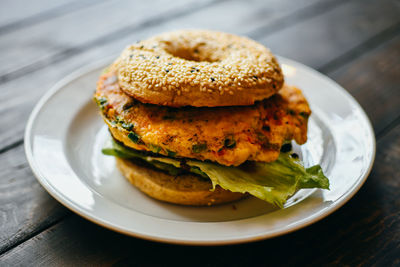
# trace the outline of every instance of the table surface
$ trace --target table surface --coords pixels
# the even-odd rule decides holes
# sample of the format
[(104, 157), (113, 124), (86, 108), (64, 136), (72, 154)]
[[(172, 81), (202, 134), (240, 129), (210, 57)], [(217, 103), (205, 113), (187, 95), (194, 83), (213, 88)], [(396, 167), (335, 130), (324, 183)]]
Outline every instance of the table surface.
[[(283, 0), (223, 1), (214, 0), (136, 1), (62, 0), (58, 1), (42, 0), (33, 1), (7, 0), (0, 3), (0, 165), (0, 265), (105, 265), (254, 265), (359, 265), (400, 266), (400, 20), (400, 1), (352, 0)], [(348, 203), (333, 214), (309, 227), (281, 237), (249, 244), (215, 247), (196, 247), (161, 244), (125, 236), (100, 227), (76, 215), (57, 202), (38, 184), (25, 158), (23, 146), (23, 132), (29, 115), (38, 99), (54, 84), (71, 72), (93, 61), (116, 54), (128, 44), (160, 32), (179, 28), (209, 28), (248, 36), (271, 48), (274, 53), (299, 61), (329, 76), (345, 88), (357, 99), (368, 115), (373, 125), (377, 141), (377, 153), (374, 167), (364, 186)]]

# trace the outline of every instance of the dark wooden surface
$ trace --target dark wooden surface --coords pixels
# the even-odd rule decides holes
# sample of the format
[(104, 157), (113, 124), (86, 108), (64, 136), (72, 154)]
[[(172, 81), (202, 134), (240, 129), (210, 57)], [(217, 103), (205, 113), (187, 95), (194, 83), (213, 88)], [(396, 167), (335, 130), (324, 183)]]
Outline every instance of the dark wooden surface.
[[(399, 1), (381, 0), (309, 0), (197, 1), (193, 0), (159, 1), (57, 1), (43, 0), (33, 1), (0, 1), (0, 259), (0, 266), (42, 266), (65, 265), (69, 266), (150, 265), (185, 265), (214, 266), (225, 265), (244, 266), (248, 265), (331, 266), (400, 266), (400, 5)], [(377, 156), (371, 175), (356, 196), (343, 207), (327, 218), (309, 227), (282, 237), (249, 244), (220, 247), (192, 247), (161, 244), (128, 237), (102, 228), (77, 216), (55, 201), (36, 181), (26, 161), (23, 148), (23, 133), (28, 116), (41, 95), (60, 79), (74, 70), (90, 62), (118, 53), (127, 44), (165, 30), (189, 27), (215, 29), (250, 36), (271, 48), (273, 52), (302, 62), (330, 76), (350, 92), (366, 111), (373, 125), (377, 139)]]

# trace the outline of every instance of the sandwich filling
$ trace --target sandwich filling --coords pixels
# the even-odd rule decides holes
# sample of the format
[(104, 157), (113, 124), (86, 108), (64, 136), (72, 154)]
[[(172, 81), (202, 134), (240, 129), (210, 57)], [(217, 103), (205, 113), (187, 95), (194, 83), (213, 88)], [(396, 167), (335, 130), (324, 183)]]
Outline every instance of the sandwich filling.
[(239, 166), (225, 166), (214, 162), (193, 160), (191, 159), (169, 157), (149, 152), (135, 150), (127, 147), (114, 139), (110, 139), (105, 145), (102, 151), (105, 154), (127, 159), (144, 161), (149, 165), (159, 170), (174, 176), (187, 172), (197, 175), (205, 179), (210, 179), (214, 190), (217, 185), (232, 192), (247, 193), (282, 208), (288, 197), (294, 194), (297, 190), (307, 188), (316, 188), (329, 189), (329, 180), (323, 173), (321, 167), (317, 165), (307, 168), (304, 167), (299, 159), (289, 151), (281, 153), (276, 161), (268, 163), (263, 162), (247, 161)]
[(121, 91), (115, 71), (108, 71), (100, 77), (94, 99), (98, 105), (113, 137), (103, 150), (104, 154), (132, 160), (146, 162), (147, 165), (174, 176), (187, 172), (212, 181), (213, 190), (218, 185), (224, 189), (234, 192), (247, 193), (282, 208), (288, 197), (303, 188), (318, 188), (329, 189), (329, 182), (319, 165), (305, 168), (295, 154), (290, 153), (290, 143), (293, 139), (301, 145), (307, 141), (307, 122), (311, 112), (307, 102), (299, 89), (285, 85), (277, 94), (252, 106), (201, 108), (188, 107), (174, 108), (141, 103)]
[(269, 162), (275, 161), (278, 157), (283, 144), (293, 139), (299, 144), (305, 143), (307, 139), (307, 122), (311, 112), (307, 102), (299, 89), (289, 86), (285, 86), (274, 96), (250, 106), (201, 108), (189, 107), (174, 108), (141, 103), (126, 94), (121, 90), (115, 72), (110, 71), (102, 75), (98, 83), (95, 99), (101, 109), (103, 117), (109, 126), (114, 137), (128, 147), (139, 150), (145, 150), (168, 156), (213, 161), (226, 166), (237, 166), (248, 160), (254, 161)]

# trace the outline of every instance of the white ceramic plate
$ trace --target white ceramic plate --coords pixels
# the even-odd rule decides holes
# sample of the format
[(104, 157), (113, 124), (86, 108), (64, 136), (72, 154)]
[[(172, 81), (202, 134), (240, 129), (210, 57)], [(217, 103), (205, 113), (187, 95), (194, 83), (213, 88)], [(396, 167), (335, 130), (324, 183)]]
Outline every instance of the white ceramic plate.
[(115, 168), (115, 158), (101, 155), (101, 147), (108, 136), (108, 132), (92, 99), (98, 76), (106, 64), (98, 64), (94, 67), (82, 70), (60, 82), (41, 99), (32, 113), (27, 126), (25, 138), (25, 147), (28, 160), (39, 181), (50, 194), (69, 209), (96, 223), (119, 232), (146, 239), (172, 243), (206, 245), (238, 243), (264, 239), (288, 233), (316, 222), (339, 208), (357, 192), (366, 179), (371, 169), (375, 154), (375, 139), (369, 120), (360, 106), (344, 89), (325, 76), (301, 64), (284, 58), (280, 58), (287, 82), (301, 88), (308, 100), (313, 111), (309, 124), (309, 138), (306, 144), (295, 148), (307, 166), (321, 164), (331, 183), (330, 190), (301, 190), (289, 199), (284, 209), (277, 209), (262, 201), (255, 198), (250, 198), (233, 203), (214, 207), (185, 207), (160, 202), (147, 197), (131, 185)]

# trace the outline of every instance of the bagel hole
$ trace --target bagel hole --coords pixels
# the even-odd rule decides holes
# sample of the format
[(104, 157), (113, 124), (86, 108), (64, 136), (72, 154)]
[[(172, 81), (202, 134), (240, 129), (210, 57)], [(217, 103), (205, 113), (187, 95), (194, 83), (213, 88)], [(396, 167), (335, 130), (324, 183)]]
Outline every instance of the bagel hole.
[(165, 42), (165, 48), (164, 46), (165, 51), (172, 55), (172, 56), (184, 59), (184, 60), (188, 60), (198, 62), (210, 62), (210, 63), (218, 61), (218, 60), (219, 59), (215, 58), (215, 54), (208, 52), (208, 53), (205, 51), (210, 51), (210, 49), (204, 49), (205, 43), (200, 43), (193, 47), (186, 47), (182, 45), (169, 42)]

